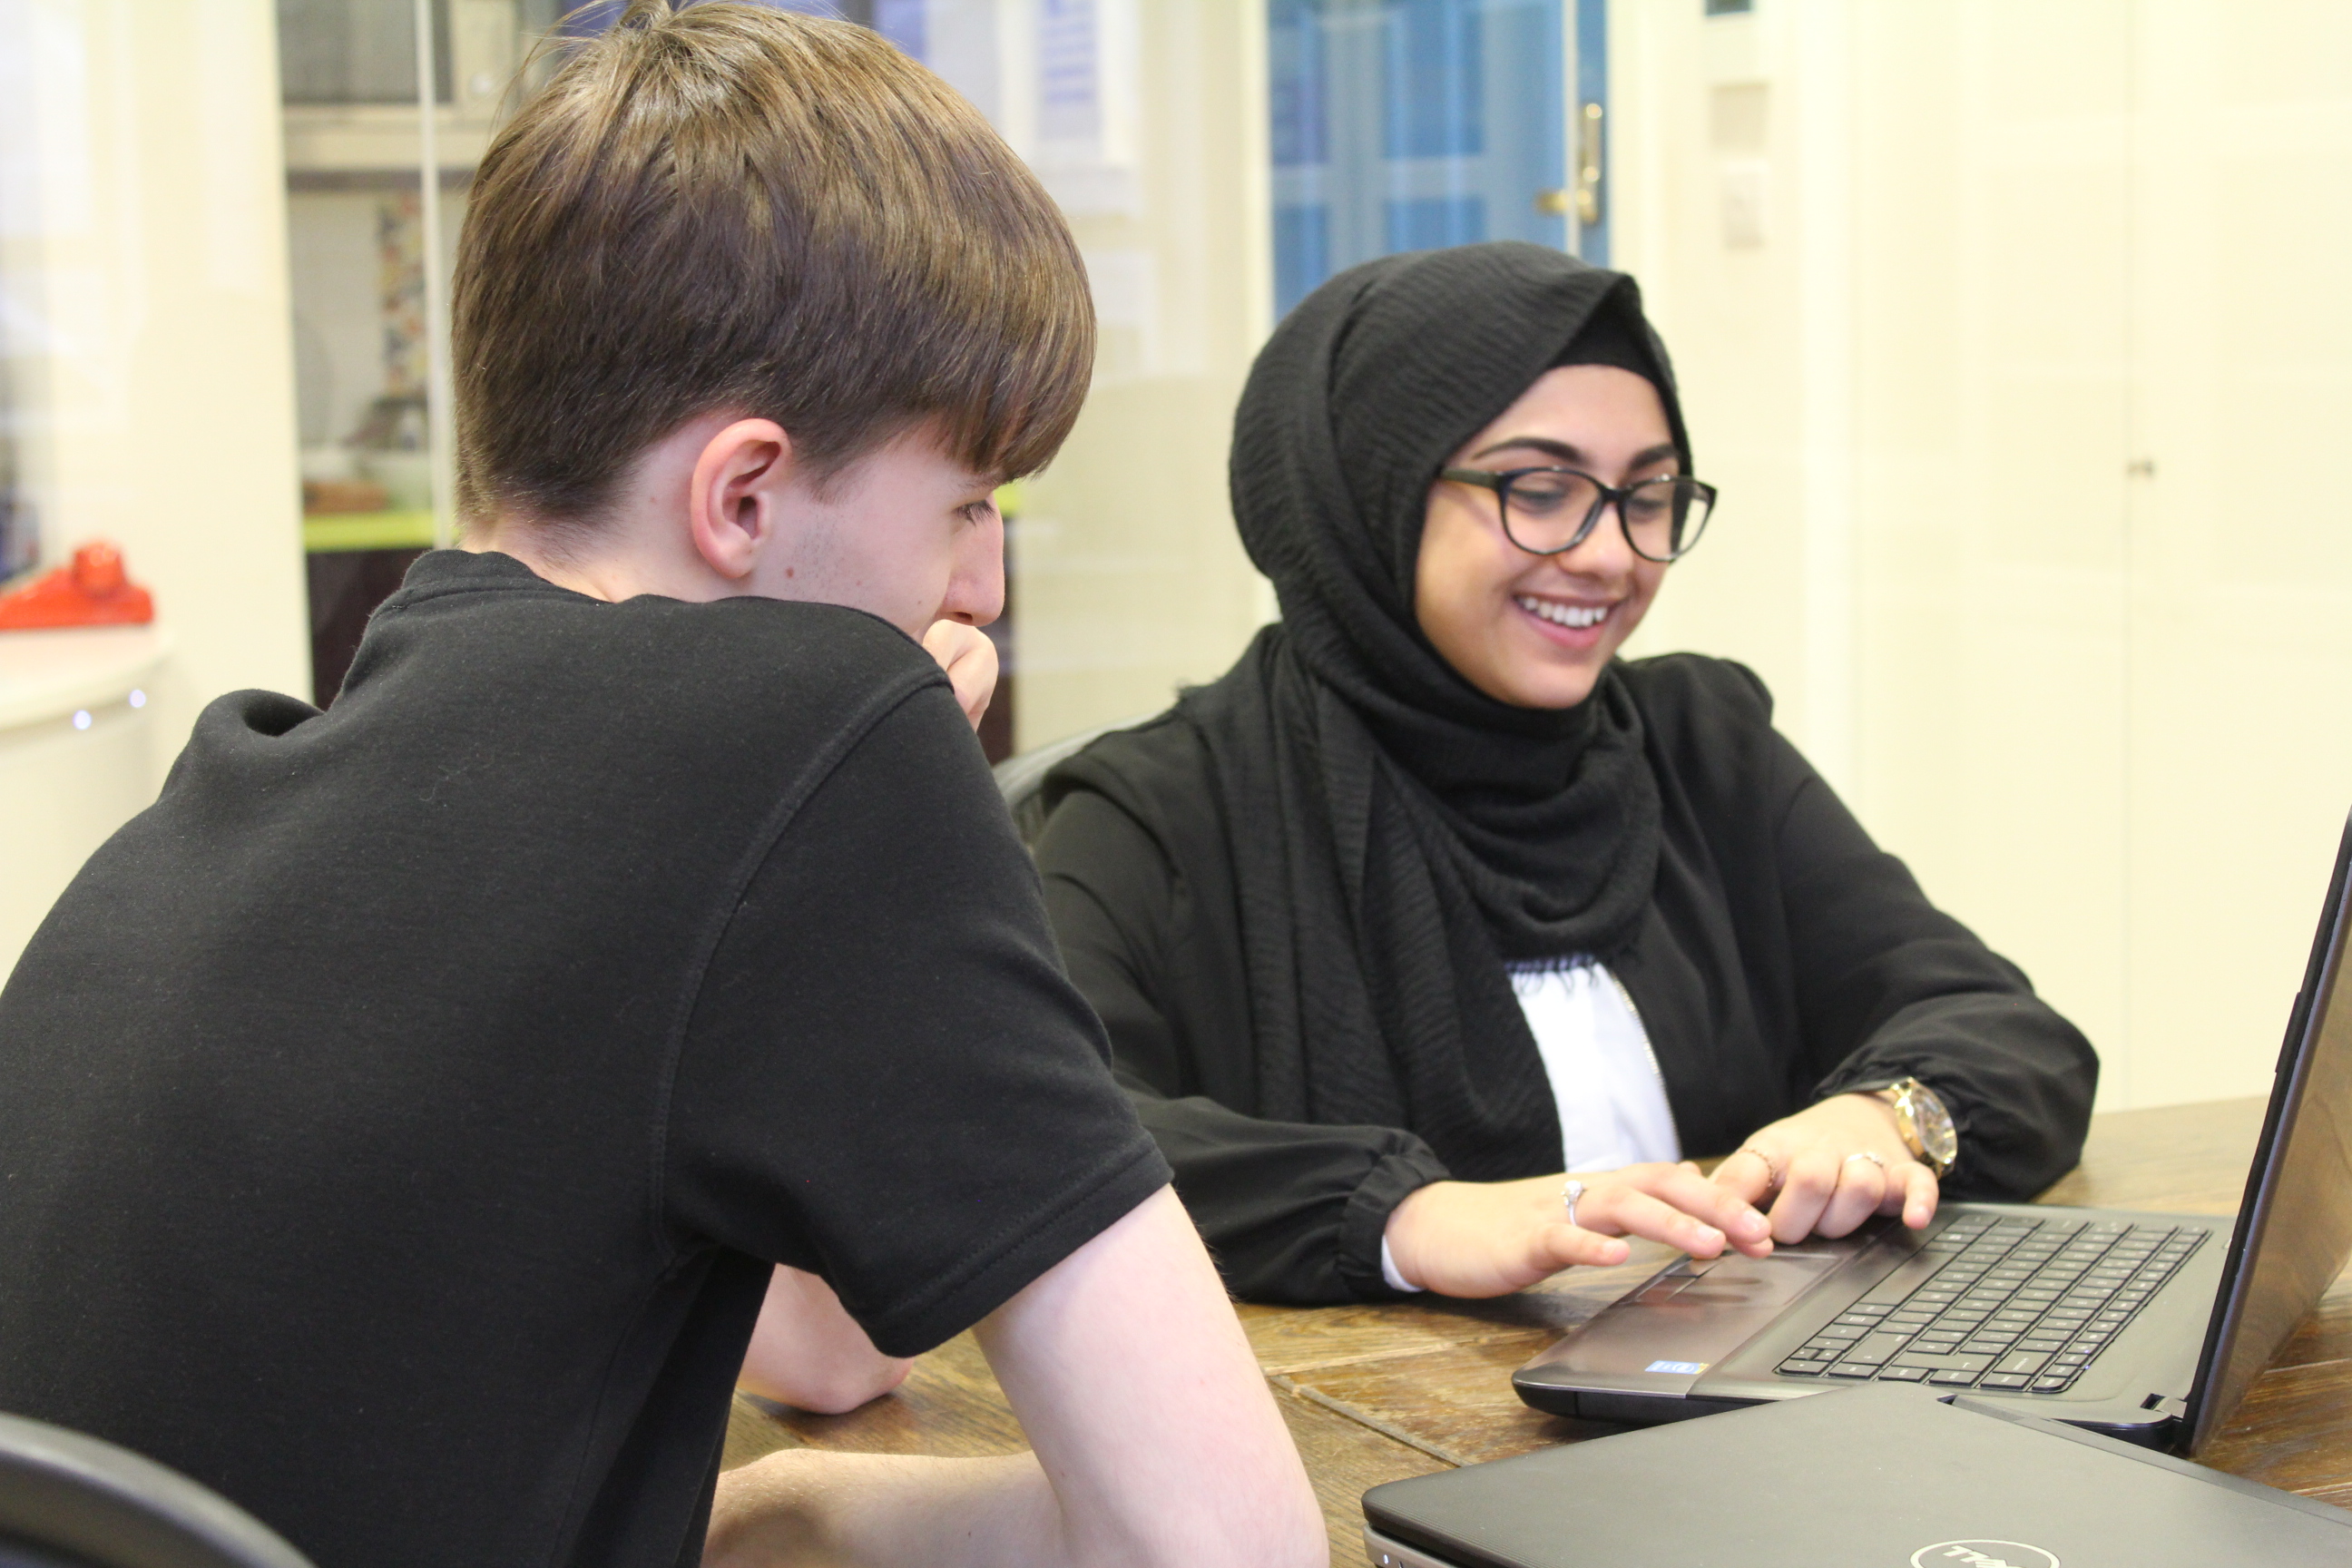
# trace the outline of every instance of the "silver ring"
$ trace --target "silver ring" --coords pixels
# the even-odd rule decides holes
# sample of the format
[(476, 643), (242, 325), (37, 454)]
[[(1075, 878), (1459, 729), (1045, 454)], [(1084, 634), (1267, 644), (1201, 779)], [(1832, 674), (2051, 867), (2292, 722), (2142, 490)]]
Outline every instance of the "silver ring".
[(1887, 1163), (1881, 1155), (1870, 1151), (1861, 1151), (1846, 1156), (1845, 1163), (1857, 1160), (1867, 1160), (1884, 1172), (1888, 1169)]
[(1572, 1227), (1578, 1225), (1576, 1210), (1578, 1203), (1587, 1191), (1587, 1184), (1579, 1180), (1570, 1179), (1565, 1183), (1562, 1194), (1568, 1223)]

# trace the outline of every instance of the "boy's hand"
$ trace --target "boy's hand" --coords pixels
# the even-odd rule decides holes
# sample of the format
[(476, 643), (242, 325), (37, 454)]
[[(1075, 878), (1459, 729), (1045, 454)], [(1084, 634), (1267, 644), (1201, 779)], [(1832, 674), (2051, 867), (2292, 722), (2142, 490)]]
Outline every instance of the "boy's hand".
[(981, 629), (960, 621), (942, 619), (932, 624), (922, 638), (922, 645), (948, 675), (959, 702), (976, 731), (992, 700), (998, 672), (998, 658), (993, 642)]

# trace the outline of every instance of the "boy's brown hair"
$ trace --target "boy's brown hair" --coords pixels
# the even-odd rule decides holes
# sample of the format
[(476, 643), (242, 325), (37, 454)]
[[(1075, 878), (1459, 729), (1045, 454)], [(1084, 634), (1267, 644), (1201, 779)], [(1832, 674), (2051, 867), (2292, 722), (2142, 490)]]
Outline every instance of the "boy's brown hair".
[(822, 476), (919, 423), (935, 421), (951, 455), (981, 474), (1019, 475), (1044, 466), (1068, 433), (1087, 391), (1095, 327), (1082, 265), (1064, 219), (1033, 175), (967, 101), (870, 30), (751, 5), (635, 0), (609, 32), (579, 47), (494, 140), (477, 174), (457, 263), (453, 310), (459, 510), (471, 521), (509, 516), (568, 530), (593, 527), (616, 480), (646, 447), (693, 416), (722, 409), (774, 419)]

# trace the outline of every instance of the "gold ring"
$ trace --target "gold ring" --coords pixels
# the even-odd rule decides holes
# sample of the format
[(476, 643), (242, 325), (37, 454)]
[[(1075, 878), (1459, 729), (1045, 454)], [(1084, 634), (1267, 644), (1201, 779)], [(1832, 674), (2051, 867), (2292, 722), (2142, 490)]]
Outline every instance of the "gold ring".
[(1856, 1160), (1867, 1160), (1884, 1172), (1888, 1169), (1886, 1161), (1876, 1152), (1864, 1150), (1847, 1155), (1845, 1163), (1851, 1163)]
[(1764, 1164), (1768, 1173), (1768, 1192), (1779, 1189), (1782, 1184), (1782, 1173), (1768, 1155), (1753, 1145), (1746, 1145), (1736, 1152), (1752, 1155)]

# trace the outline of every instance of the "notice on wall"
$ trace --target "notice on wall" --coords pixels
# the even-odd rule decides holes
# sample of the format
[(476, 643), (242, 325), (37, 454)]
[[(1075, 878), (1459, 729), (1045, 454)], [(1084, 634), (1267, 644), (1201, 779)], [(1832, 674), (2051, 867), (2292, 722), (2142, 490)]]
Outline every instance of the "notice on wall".
[(1138, 18), (1135, 0), (1036, 0), (1036, 165), (1050, 192), (1071, 216), (1132, 214), (1139, 210), (1139, 190), (1135, 165), (1135, 117), (1139, 94), (1137, 48)]

